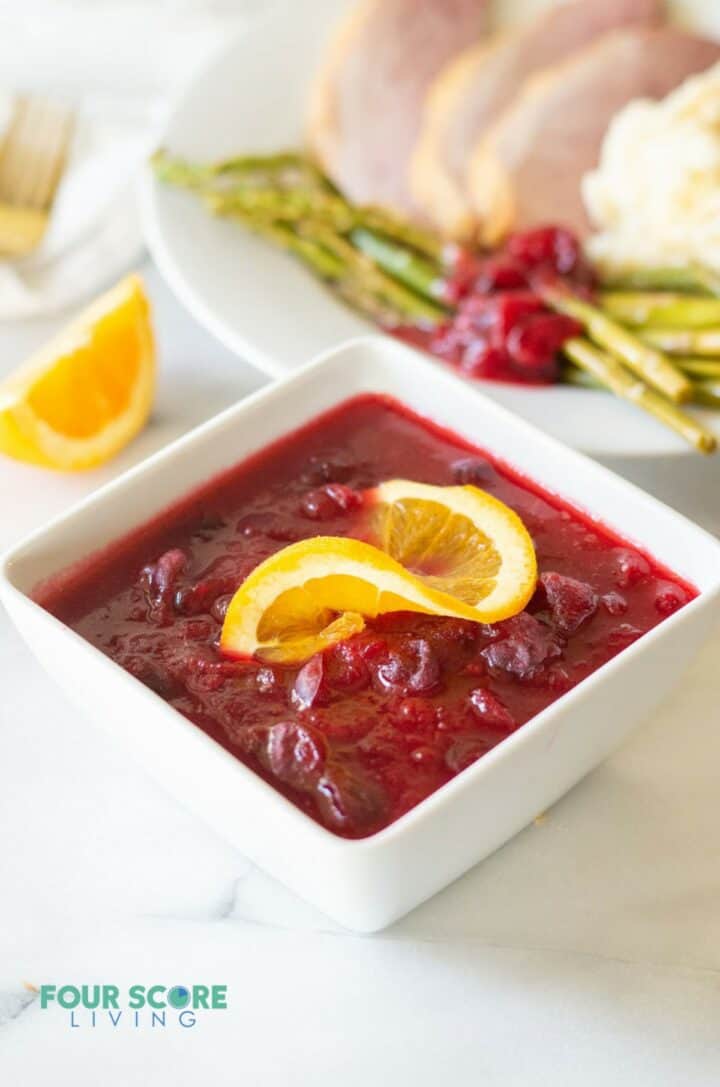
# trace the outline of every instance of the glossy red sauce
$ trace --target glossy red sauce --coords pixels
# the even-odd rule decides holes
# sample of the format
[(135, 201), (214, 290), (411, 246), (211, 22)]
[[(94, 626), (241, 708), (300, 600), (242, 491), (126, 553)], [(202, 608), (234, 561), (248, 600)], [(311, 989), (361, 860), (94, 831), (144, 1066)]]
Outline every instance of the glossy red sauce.
[[(694, 591), (641, 553), (486, 455), (386, 399), (368, 396), (349, 401), (214, 480), (140, 530), (36, 590), (36, 599), (254, 770), (324, 827), (347, 838), (365, 837), (390, 824), (695, 595)], [(396, 613), (369, 623), (366, 632), (297, 668), (223, 659), (216, 645), (228, 598), (257, 563), (289, 542), (317, 534), (350, 535), (363, 529), (354, 493), (395, 476), (441, 485), (473, 481), (515, 508), (532, 534), (543, 578), (526, 613), (492, 627), (446, 619)]]
[(509, 236), (502, 248), (488, 255), (458, 248), (440, 296), (448, 309), (445, 319), (431, 326), (411, 325), (390, 327), (386, 330), (398, 338), (441, 359), (469, 377), (518, 384), (544, 385), (561, 380), (562, 348), (568, 339), (582, 334), (582, 325), (546, 307), (541, 288), (549, 283), (582, 296), (591, 295), (595, 276), (585, 261), (579, 239), (562, 226), (547, 225)]

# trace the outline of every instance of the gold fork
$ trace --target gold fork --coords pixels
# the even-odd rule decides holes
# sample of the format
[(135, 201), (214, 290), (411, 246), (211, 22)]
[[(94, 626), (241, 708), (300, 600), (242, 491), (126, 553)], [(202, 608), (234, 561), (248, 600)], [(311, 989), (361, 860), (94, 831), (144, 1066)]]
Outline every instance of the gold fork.
[(70, 109), (32, 96), (20, 96), (15, 101), (13, 114), (4, 137), (0, 143), (0, 256), (18, 258), (31, 252), (40, 242), (47, 227), (53, 200), (65, 167), (75, 119)]

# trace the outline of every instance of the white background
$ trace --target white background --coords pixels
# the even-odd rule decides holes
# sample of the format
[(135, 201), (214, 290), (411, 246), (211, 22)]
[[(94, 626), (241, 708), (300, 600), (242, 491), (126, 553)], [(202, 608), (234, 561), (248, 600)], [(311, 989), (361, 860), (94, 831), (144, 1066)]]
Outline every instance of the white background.
[[(526, 1087), (631, 1084), (647, 1087), (712, 1087), (720, 1081), (720, 848), (718, 829), (720, 637), (708, 648), (678, 692), (625, 749), (496, 855), (386, 933), (371, 938), (346, 935), (263, 875), (165, 795), (68, 705), (0, 615), (0, 1082), (10, 1087), (198, 1084), (313, 1087), (320, 1083)], [(155, 417), (148, 431), (110, 467), (68, 480), (5, 461), (0, 464), (0, 547), (110, 476), (261, 383), (263, 379), (215, 344), (179, 309), (152, 269), (146, 269), (161, 344), (162, 376)], [(66, 1013), (40, 1009), (25, 984), (62, 983), (228, 984), (229, 1010), (205, 1014), (195, 1027), (68, 1026)], [(158, 54), (159, 81), (173, 80), (194, 55), (191, 39), (207, 41), (222, 31), (229, 2), (216, 4), (209, 22), (195, 4), (104, 5), (25, 3), (24, 33), (34, 34), (67, 9), (85, 9), (89, 20), (109, 6), (153, 27), (170, 24), (186, 38), (173, 59)], [(622, 470), (719, 530), (718, 467), (689, 457), (670, 462), (622, 464)], [(0, 371), (6, 371), (49, 332), (53, 321), (0, 327)], [(4, 32), (22, 5), (0, 2), (0, 58), (11, 53)], [(53, 49), (72, 52), (78, 41), (56, 41)], [(120, 71), (108, 60), (106, 77), (113, 82)]]

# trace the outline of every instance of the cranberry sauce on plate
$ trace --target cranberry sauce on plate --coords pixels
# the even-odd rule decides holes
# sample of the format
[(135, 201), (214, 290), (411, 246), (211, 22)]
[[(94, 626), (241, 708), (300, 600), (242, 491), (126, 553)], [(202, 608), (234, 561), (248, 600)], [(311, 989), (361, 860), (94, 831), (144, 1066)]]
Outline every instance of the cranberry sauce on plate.
[[(385, 398), (364, 396), (343, 404), (212, 481), (132, 535), (37, 589), (37, 600), (241, 760), (327, 829), (347, 838), (366, 837), (393, 822), (690, 599), (696, 593), (644, 555), (486, 455)], [(540, 572), (538, 589), (525, 612), (493, 626), (400, 612), (371, 621), (361, 634), (298, 667), (224, 659), (216, 647), (227, 603), (242, 580), (264, 558), (293, 541), (316, 535), (351, 535), (361, 530), (362, 511), (357, 492), (398, 476), (438, 485), (473, 483), (515, 508), (534, 539)]]
[(584, 259), (578, 238), (562, 226), (544, 226), (510, 236), (502, 248), (489, 255), (458, 249), (452, 270), (443, 285), (442, 300), (451, 308), (446, 319), (436, 325), (394, 326), (387, 330), (402, 340), (448, 362), (466, 376), (511, 383), (541, 385), (561, 380), (561, 349), (568, 339), (582, 334), (582, 326), (572, 319), (549, 309), (543, 300), (542, 285), (563, 286), (582, 296), (592, 292), (594, 274)]

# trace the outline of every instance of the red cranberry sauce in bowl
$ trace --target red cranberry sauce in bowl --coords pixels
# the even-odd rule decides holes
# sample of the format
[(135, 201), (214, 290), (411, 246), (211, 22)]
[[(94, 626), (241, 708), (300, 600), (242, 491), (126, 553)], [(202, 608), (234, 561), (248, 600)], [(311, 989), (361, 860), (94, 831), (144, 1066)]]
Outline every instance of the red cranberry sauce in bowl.
[[(624, 541), (482, 452), (384, 397), (365, 395), (344, 403), (213, 480), (139, 530), (35, 592), (40, 603), (174, 707), (328, 830), (347, 838), (367, 837), (392, 823), (697, 594), (694, 590)], [(363, 632), (300, 665), (284, 666), (224, 659), (217, 646), (227, 602), (256, 564), (288, 543), (317, 535), (359, 535), (363, 513), (360, 491), (398, 476), (438, 485), (473, 483), (515, 509), (534, 539), (540, 574), (537, 591), (524, 612), (494, 626), (408, 613), (390, 614), (368, 622)]]

